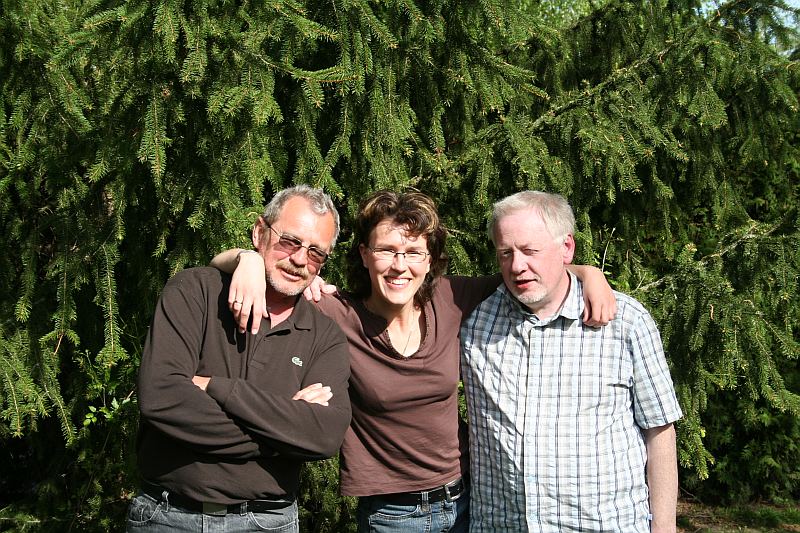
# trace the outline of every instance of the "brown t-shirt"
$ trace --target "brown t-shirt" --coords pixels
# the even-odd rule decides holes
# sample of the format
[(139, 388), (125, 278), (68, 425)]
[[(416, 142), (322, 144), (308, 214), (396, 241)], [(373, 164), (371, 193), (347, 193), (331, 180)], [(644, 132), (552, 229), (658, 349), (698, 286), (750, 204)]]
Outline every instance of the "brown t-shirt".
[(385, 319), (368, 311), (360, 301), (356, 301), (345, 294), (323, 298), (319, 308), (342, 327), (350, 345), (351, 365), (350, 391), (352, 419), (341, 449), (341, 490), (344, 495), (359, 496), (426, 490), (446, 483), (466, 473), (468, 467), (466, 431), (458, 429), (463, 423), (458, 416), (458, 384), (460, 379), (459, 332), (461, 321), (502, 282), (499, 276), (477, 278), (443, 277), (436, 286), (432, 298), (424, 307), (426, 331), (418, 351), (410, 357), (403, 357), (390, 343)]
[[(347, 392), (349, 371), (347, 342), (340, 328), (301, 297), (297, 302), (290, 317), (273, 328), (265, 318), (258, 335), (239, 334), (226, 301), (231, 277), (212, 268), (191, 268), (178, 273), (165, 286), (156, 308), (142, 357), (138, 382), (138, 394), (141, 416), (138, 455), (142, 478), (196, 500), (224, 504), (296, 493), (302, 462), (336, 454), (350, 419), (350, 404)], [(328, 407), (291, 399), (301, 388), (319, 382), (332, 387), (333, 396)], [(191, 382), (193, 375), (212, 376), (205, 393)]]

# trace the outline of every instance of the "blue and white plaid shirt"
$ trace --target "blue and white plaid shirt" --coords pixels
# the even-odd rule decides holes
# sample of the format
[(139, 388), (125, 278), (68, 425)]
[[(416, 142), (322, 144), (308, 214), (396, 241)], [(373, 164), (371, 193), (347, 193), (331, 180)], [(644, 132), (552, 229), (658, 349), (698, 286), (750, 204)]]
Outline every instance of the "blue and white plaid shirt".
[(617, 292), (618, 316), (602, 329), (584, 326), (580, 318), (583, 308), (582, 285), (570, 273), (570, 291), (558, 315), (542, 320), (528, 311), (502, 286), (481, 304), (462, 325), (462, 370), (469, 414), (471, 465), (471, 532), (534, 532), (595, 531), (650, 532), (649, 507), (645, 474), (646, 450), (641, 429), (666, 425), (682, 417), (655, 323), (639, 301)]

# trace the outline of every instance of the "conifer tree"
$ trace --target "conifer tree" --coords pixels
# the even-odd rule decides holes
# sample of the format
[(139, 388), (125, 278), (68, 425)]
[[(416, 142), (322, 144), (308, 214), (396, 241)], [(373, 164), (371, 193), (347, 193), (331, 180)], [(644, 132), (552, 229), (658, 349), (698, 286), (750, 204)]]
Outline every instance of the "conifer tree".
[[(523, 188), (543, 189), (567, 195), (578, 216), (579, 261), (601, 265), (616, 286), (642, 300), (658, 319), (686, 418), (678, 424), (680, 461), (693, 483), (711, 476), (717, 487), (730, 487), (737, 478), (725, 456), (732, 430), (719, 421), (742, 424), (738, 437), (747, 438), (767, 416), (781, 421), (783, 437), (799, 432), (798, 254), (798, 63), (785, 52), (796, 48), (797, 12), (780, 0), (735, 0), (711, 6), (688, 0), (582, 2), (567, 16), (534, 1), (347, 1), (0, 0), (0, 228), (0, 285), (0, 441), (6, 450), (0, 491), (26, 478), (37, 484), (27, 492), (39, 509), (16, 508), (39, 517), (69, 517), (68, 527), (112, 528), (136, 483), (133, 458), (136, 418), (134, 381), (143, 338), (159, 291), (171, 273), (205, 262), (222, 247), (247, 244), (247, 229), (275, 190), (300, 181), (325, 188), (339, 203), (346, 227), (361, 197), (378, 188), (416, 187), (435, 197), (450, 231), (451, 273), (469, 274), (494, 271), (492, 249), (484, 233), (492, 201)], [(309, 530), (343, 531), (351, 526), (352, 503), (336, 497), (335, 462), (324, 462), (306, 470), (303, 519)], [(788, 480), (766, 496), (799, 497), (800, 466), (763, 467), (758, 475)], [(331, 281), (343, 284), (343, 253), (326, 269)]]

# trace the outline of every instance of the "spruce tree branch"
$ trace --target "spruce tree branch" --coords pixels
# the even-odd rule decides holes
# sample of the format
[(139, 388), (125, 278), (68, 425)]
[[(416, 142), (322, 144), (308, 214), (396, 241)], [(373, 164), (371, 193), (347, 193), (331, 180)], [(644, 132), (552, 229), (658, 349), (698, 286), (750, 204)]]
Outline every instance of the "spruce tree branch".
[[(748, 0), (734, 0), (719, 7), (710, 17), (691, 27), (678, 39), (674, 39), (665, 47), (614, 71), (603, 81), (579, 94), (576, 98), (544, 113), (532, 123), (531, 132), (541, 131), (559, 117), (565, 113), (579, 106), (585, 102), (602, 95), (607, 89), (612, 88), (620, 82), (626, 81), (637, 74), (640, 68), (654, 61), (663, 64), (663, 58), (675, 49), (684, 50), (701, 28), (710, 29), (714, 26), (718, 26), (726, 14), (732, 11), (741, 4), (745, 4)], [(690, 51), (695, 51), (697, 47), (691, 47)], [(595, 11), (592, 16), (597, 16)]]
[[(68, 532), (72, 531), (80, 514), (81, 509), (87, 498), (87, 496), (96, 476), (96, 470), (93, 470), (89, 478), (84, 485), (82, 493), (79, 498), (77, 507), (72, 520), (67, 530)], [(111, 432), (107, 432), (106, 436), (100, 450), (100, 455), (101, 457), (106, 450)]]
[(12, 380), (10, 375), (4, 370), (3, 374), (6, 382), (9, 386), (6, 394), (13, 399), (13, 407), (15, 415), (11, 418), (14, 423), (14, 427), (12, 435), (17, 436), (22, 436), (23, 434), (22, 420), (23, 416), (17, 395), (17, 391), (13, 386), (14, 381)]
[[(756, 231), (759, 227), (763, 227), (760, 223), (754, 222), (737, 238), (732, 242), (726, 246), (718, 250), (699, 259), (697, 262), (702, 265), (706, 265), (715, 259), (723, 257), (738, 247), (744, 242), (772, 235), (776, 231), (786, 222), (788, 215), (787, 215), (761, 231)], [(659, 279), (636, 288), (634, 292), (646, 292), (654, 288), (658, 288), (674, 278), (676, 274), (669, 274)], [(732, 233), (725, 237), (731, 237)]]
[(110, 330), (108, 337), (111, 343), (112, 354), (116, 354), (117, 349), (116, 342), (117, 335), (115, 325), (116, 327), (113, 296), (114, 298), (114, 284), (113, 273), (114, 265), (113, 261), (109, 256), (107, 248), (104, 245), (100, 247), (103, 253), (103, 259), (105, 266), (101, 275), (105, 277), (106, 309), (107, 315), (107, 323)]
[(48, 378), (44, 377), (41, 383), (42, 389), (47, 397), (55, 407), (60, 419), (61, 424), (65, 439), (68, 444), (72, 443), (74, 436), (74, 432), (72, 429), (71, 423), (67, 409), (62, 400), (61, 396), (56, 387), (53, 388), (57, 390), (51, 391), (47, 384)]
[(320, 83), (327, 83), (331, 84), (347, 82), (358, 78), (359, 76), (355, 74), (348, 76), (326, 76), (320, 77), (319, 73), (326, 72), (333, 73), (342, 71), (337, 67), (332, 67), (318, 71), (310, 71), (294, 67), (290, 65), (282, 64), (270, 60), (262, 54), (259, 54), (247, 49), (241, 48), (240, 52), (249, 56), (259, 61), (271, 69), (287, 74), (296, 79), (302, 80), (313, 81)]
[(543, 130), (562, 115), (569, 111), (578, 107), (585, 102), (602, 95), (607, 88), (613, 87), (619, 82), (624, 81), (637, 74), (640, 68), (657, 58), (660, 63), (663, 57), (678, 46), (678, 42), (674, 42), (666, 47), (643, 58), (625, 67), (619, 68), (603, 81), (591, 88), (584, 91), (577, 97), (555, 108), (551, 109), (533, 121), (530, 132), (538, 132)]

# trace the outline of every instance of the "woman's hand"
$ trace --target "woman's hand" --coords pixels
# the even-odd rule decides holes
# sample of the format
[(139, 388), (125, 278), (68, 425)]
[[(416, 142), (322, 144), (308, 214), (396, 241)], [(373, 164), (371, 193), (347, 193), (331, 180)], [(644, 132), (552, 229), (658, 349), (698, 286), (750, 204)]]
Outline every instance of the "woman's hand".
[(266, 282), (264, 261), (260, 253), (239, 253), (238, 258), (238, 264), (233, 272), (228, 298), (228, 304), (233, 314), (240, 333), (245, 333), (248, 322), (252, 317), (251, 334), (257, 334), (260, 327), (262, 317), (267, 316), (268, 312), (266, 301)]
[(317, 302), (321, 301), (322, 294), (332, 294), (336, 292), (337, 288), (335, 285), (327, 284), (323, 278), (319, 276), (316, 276), (308, 287), (304, 290), (303, 294), (306, 299), (310, 301)]
[[(254, 250), (230, 249), (217, 254), (212, 260), (210, 265), (222, 271), (233, 274), (228, 297), (228, 304), (236, 322), (239, 333), (244, 333), (251, 318), (251, 334), (257, 334), (263, 317), (268, 315), (268, 309), (266, 299), (266, 278), (264, 262), (260, 254)], [(323, 278), (316, 276), (308, 287), (303, 292), (305, 298), (310, 301), (319, 302), (323, 294), (332, 294), (337, 291), (337, 287), (326, 283)]]

